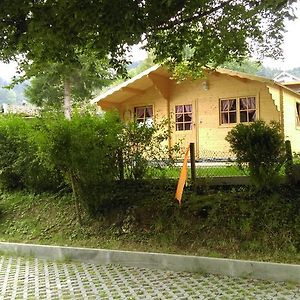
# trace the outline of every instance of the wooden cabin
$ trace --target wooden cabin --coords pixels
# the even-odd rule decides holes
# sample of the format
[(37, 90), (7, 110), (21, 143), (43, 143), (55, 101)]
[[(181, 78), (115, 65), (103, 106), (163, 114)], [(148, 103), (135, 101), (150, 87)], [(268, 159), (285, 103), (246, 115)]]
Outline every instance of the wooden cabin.
[(181, 140), (184, 146), (191, 142), (195, 143), (197, 158), (201, 157), (201, 153), (214, 150), (229, 151), (229, 144), (224, 140), (227, 134), (237, 123), (249, 123), (259, 119), (268, 122), (273, 120), (280, 122), (281, 128), (285, 138), (291, 141), (293, 151), (300, 152), (300, 94), (289, 87), (275, 81), (265, 78), (225, 69), (205, 70), (204, 77), (196, 80), (186, 80), (178, 82), (172, 79), (170, 74), (164, 67), (157, 65), (97, 96), (93, 101), (105, 111), (116, 109), (124, 121), (133, 120), (140, 122), (157, 122), (167, 118), (171, 127), (171, 133), (169, 137), (169, 146)]

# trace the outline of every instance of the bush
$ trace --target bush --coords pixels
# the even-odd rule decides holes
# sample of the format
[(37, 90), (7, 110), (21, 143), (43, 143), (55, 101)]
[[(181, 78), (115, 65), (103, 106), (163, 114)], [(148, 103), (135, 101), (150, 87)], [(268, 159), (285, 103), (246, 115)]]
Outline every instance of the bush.
[[(108, 186), (111, 182), (117, 178), (118, 171), (117, 164), (118, 137), (120, 134), (122, 126), (116, 115), (106, 114), (102, 117), (95, 116), (87, 113), (85, 114), (74, 114), (72, 120), (67, 120), (61, 115), (45, 117), (42, 121), (41, 127), (37, 134), (35, 141), (39, 149), (39, 156), (45, 165), (54, 169), (59, 169), (64, 175), (65, 181), (73, 191), (76, 200), (80, 200), (88, 209), (91, 213), (94, 208), (95, 197), (99, 196), (95, 191), (99, 192), (99, 188)], [(78, 201), (76, 202), (77, 211), (79, 215)]]
[(25, 119), (19, 116), (14, 115), (0, 116), (0, 183), (3, 188), (14, 189), (26, 188), (30, 190), (39, 192), (43, 191), (56, 190), (62, 178), (58, 172), (53, 172), (46, 168), (37, 157), (37, 148), (32, 139), (32, 135), (34, 134), (35, 120)]
[(242, 169), (248, 165), (251, 178), (253, 182), (258, 190), (272, 190), (279, 182), (279, 172), (285, 161), (285, 152), (284, 141), (280, 131), (279, 123), (273, 122), (269, 125), (262, 121), (257, 121), (248, 125), (243, 124), (239, 124), (228, 133), (226, 139), (230, 144), (232, 152), (236, 155), (236, 159), (239, 166)]
[[(0, 182), (4, 187), (26, 189), (39, 192), (51, 190), (58, 191), (62, 186), (71, 189), (76, 200), (76, 208), (79, 217), (80, 213), (79, 200), (93, 215), (102, 205), (101, 201), (108, 201), (113, 193), (116, 181), (121, 178), (120, 173), (120, 152), (123, 157), (123, 165), (126, 179), (138, 180), (148, 176), (149, 167), (162, 167), (169, 158), (170, 153), (167, 142), (167, 126), (160, 124), (150, 127), (136, 123), (122, 124), (117, 115), (106, 113), (102, 118), (89, 113), (75, 113), (72, 120), (66, 120), (62, 114), (54, 114), (50, 113), (42, 117), (28, 120), (15, 115), (1, 118), (0, 123), (0, 154), (2, 158), (0, 162)], [(98, 196), (103, 193), (103, 197)]]
[(124, 128), (120, 137), (120, 147), (121, 147), (124, 165), (125, 177), (129, 179), (134, 179), (136, 180), (145, 178), (149, 173), (149, 168), (161, 168), (167, 165), (172, 165), (173, 161), (171, 157), (173, 153), (177, 151), (177, 145), (169, 149), (168, 144), (168, 129), (166, 121), (149, 126), (145, 124), (134, 122), (127, 123)]

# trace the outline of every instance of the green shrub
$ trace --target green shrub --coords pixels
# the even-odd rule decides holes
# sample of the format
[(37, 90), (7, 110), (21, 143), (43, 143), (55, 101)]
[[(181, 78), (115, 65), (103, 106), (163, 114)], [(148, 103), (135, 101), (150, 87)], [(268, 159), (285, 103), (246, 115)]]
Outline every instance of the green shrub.
[(271, 190), (279, 184), (279, 172), (285, 161), (285, 152), (284, 141), (280, 131), (280, 127), (278, 123), (272, 122), (268, 125), (262, 121), (257, 121), (248, 125), (243, 124), (239, 124), (228, 133), (226, 139), (230, 144), (232, 152), (236, 155), (237, 162), (240, 168), (249, 167), (250, 177), (258, 190)]
[(172, 165), (173, 161), (171, 158), (172, 154), (178, 150), (176, 146), (169, 149), (168, 144), (168, 129), (166, 120), (150, 126), (145, 124), (134, 122), (127, 123), (124, 128), (120, 137), (120, 148), (121, 146), (124, 165), (125, 177), (129, 179), (142, 179), (150, 175), (149, 169), (161, 168), (167, 165)]
[(45, 165), (54, 169), (59, 169), (64, 175), (66, 183), (72, 188), (76, 201), (76, 208), (79, 216), (80, 214), (77, 200), (79, 200), (92, 212), (95, 200), (101, 191), (101, 187), (106, 187), (117, 177), (118, 171), (116, 160), (119, 141), (118, 140), (122, 127), (116, 115), (106, 114), (102, 117), (97, 116), (86, 113), (84, 114), (74, 114), (72, 120), (67, 120), (61, 115), (51, 115), (43, 119), (41, 127), (36, 137), (35, 141), (39, 149), (39, 156)]
[(0, 116), (0, 183), (2, 187), (10, 189), (22, 188), (26, 188), (30, 190), (39, 192), (43, 191), (56, 190), (61, 181), (61, 177), (59, 173), (51, 171), (45, 167), (37, 157), (37, 148), (32, 140), (35, 130), (35, 120), (25, 119), (19, 116), (14, 115)]

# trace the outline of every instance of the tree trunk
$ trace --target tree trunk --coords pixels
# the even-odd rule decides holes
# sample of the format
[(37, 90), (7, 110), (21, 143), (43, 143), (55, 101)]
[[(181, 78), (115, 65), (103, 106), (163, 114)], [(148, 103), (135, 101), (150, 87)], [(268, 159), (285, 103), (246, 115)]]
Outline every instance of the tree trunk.
[(71, 83), (69, 79), (65, 79), (64, 82), (64, 114), (66, 119), (71, 120)]
[(71, 183), (73, 194), (75, 205), (75, 209), (77, 217), (77, 218), (79, 225), (82, 225), (82, 221), (80, 207), (78, 196), (76, 185), (76, 180), (73, 174), (70, 171), (69, 175)]

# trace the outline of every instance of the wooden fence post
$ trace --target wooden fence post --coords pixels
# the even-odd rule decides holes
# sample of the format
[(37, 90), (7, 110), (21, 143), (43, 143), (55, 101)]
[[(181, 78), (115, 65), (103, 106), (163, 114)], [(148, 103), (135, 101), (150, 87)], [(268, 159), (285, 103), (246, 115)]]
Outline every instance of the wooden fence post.
[(291, 147), (291, 142), (288, 140), (286, 140), (285, 142), (286, 158), (285, 174), (289, 177), (287, 178), (291, 179), (293, 168), (293, 159)]
[(191, 170), (191, 179), (194, 190), (195, 189), (196, 183), (196, 171), (195, 154), (195, 143), (190, 143), (190, 154)]
[(119, 177), (120, 181), (123, 181), (124, 179), (124, 165), (122, 151), (121, 149), (118, 149), (117, 154), (118, 165), (119, 173)]

